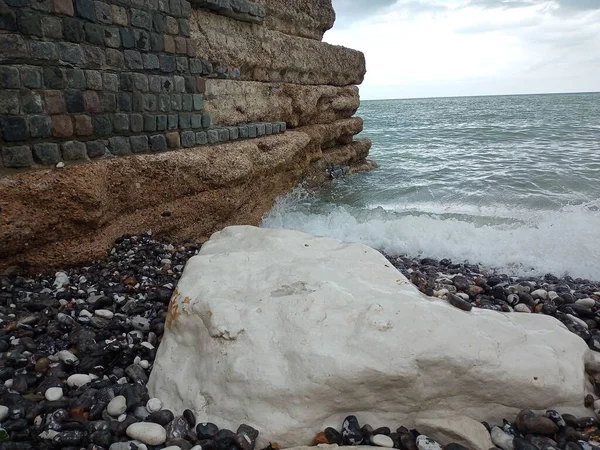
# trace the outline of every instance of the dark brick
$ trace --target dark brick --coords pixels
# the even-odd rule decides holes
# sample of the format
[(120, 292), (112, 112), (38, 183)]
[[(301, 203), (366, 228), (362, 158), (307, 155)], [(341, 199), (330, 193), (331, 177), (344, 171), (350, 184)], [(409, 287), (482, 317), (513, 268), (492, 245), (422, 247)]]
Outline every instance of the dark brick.
[(275, 123), (271, 123), (272, 133), (273, 134), (278, 134), (280, 131), (279, 127), (279, 123), (277, 122)]
[(185, 0), (181, 0), (181, 15), (184, 17), (189, 17), (191, 13), (191, 4), (190, 2)]
[(169, 53), (175, 53), (175, 44), (173, 36), (163, 35), (164, 52)]
[(169, 130), (174, 130), (178, 128), (178, 114), (169, 114), (168, 116), (168, 120), (167, 127)]
[(145, 109), (144, 94), (139, 92), (134, 92), (132, 96), (132, 110), (138, 112), (143, 112)]
[(196, 77), (192, 76), (186, 76), (185, 79), (185, 89), (187, 93), (196, 93), (197, 91), (197, 81)]
[(85, 108), (83, 92), (78, 90), (68, 90), (64, 92), (67, 111), (69, 113), (79, 113), (84, 112), (86, 108)]
[(43, 60), (56, 60), (58, 56), (56, 46), (53, 42), (49, 42), (31, 41), (29, 45), (30, 54), (32, 58)]
[(150, 149), (152, 151), (161, 151), (166, 150), (167, 146), (166, 140), (164, 135), (160, 134), (158, 135), (154, 135), (149, 137)]
[(183, 113), (179, 113), (179, 127), (183, 129), (190, 128), (191, 126), (191, 114), (189, 113), (181, 112)]
[(89, 158), (96, 158), (104, 156), (106, 153), (106, 145), (104, 141), (100, 140), (94, 141), (88, 141), (86, 144), (87, 153)]
[(146, 53), (142, 55), (144, 69), (151, 70), (155, 70), (160, 68), (160, 66), (159, 59), (157, 55)]
[(92, 0), (74, 0), (75, 12), (78, 17), (88, 20), (92, 22), (95, 21), (96, 17), (94, 1)]
[(132, 91), (133, 89), (133, 73), (127, 72), (120, 74), (120, 82), (121, 90), (124, 91)]
[(115, 2), (122, 6), (129, 7), (131, 4), (131, 0), (115, 0)]
[(194, 58), (189, 60), (189, 69), (192, 74), (199, 74), (203, 72), (203, 65), (201, 60), (197, 58)]
[(119, 93), (118, 96), (118, 107), (119, 111), (126, 112), (128, 112), (132, 110), (132, 98), (130, 93)]
[(120, 34), (122, 46), (126, 49), (129, 49), (134, 47), (135, 45), (135, 41), (134, 37), (133, 30), (128, 28), (120, 28)]
[(41, 143), (33, 145), (33, 156), (36, 163), (43, 165), (54, 165), (61, 161), (61, 156), (58, 144), (54, 143)]
[(149, 150), (148, 136), (142, 135), (144, 136), (134, 136), (130, 137), (131, 149), (133, 153), (139, 153), (144, 152)]
[(141, 73), (133, 73), (132, 75), (133, 85), (133, 89), (136, 91), (144, 92), (148, 92), (149, 88), (148, 81), (148, 77), (145, 75)]
[(36, 92), (27, 90), (21, 92), (21, 107), (22, 113), (27, 114), (32, 114), (39, 113), (43, 112), (43, 104), (42, 99), (40, 94)]
[(119, 51), (114, 49), (108, 48), (106, 51), (106, 61), (107, 65), (113, 68), (120, 69), (124, 69), (124, 58), (123, 53)]
[(173, 77), (174, 83), (174, 91), (177, 93), (184, 93), (185, 91), (185, 78), (177, 75)]
[(52, 123), (52, 135), (56, 137), (69, 137), (73, 135), (73, 126), (72, 121), (70, 116), (66, 115), (56, 115), (51, 117)]
[(176, 50), (176, 53), (181, 54), (186, 54), (187, 52), (187, 48), (186, 39), (178, 36), (174, 38)]
[(131, 9), (131, 26), (142, 28), (151, 32), (152, 28), (152, 18), (151, 14), (147, 13), (147, 12), (136, 9)]
[(197, 79), (197, 92), (202, 94), (206, 92), (206, 82), (205, 78), (199, 77)]
[(54, 11), (59, 14), (64, 14), (69, 16), (73, 16), (74, 14), (73, 1), (71, 0), (55, 0), (53, 1)]
[(105, 72), (102, 75), (102, 85), (104, 90), (109, 91), (115, 92), (119, 90), (119, 78), (117, 74)]
[(69, 87), (75, 89), (85, 89), (87, 85), (84, 71), (79, 69), (67, 69), (66, 73), (66, 77), (67, 81)]
[(0, 10), (0, 29), (8, 31), (17, 31), (16, 15), (14, 11), (4, 8)]
[(51, 0), (30, 0), (30, 6), (34, 9), (39, 11), (48, 12), (52, 12), (53, 10), (53, 1)]
[(169, 94), (159, 94), (158, 97), (158, 110), (162, 112), (169, 112), (171, 109), (171, 99)]
[(184, 148), (188, 148), (194, 146), (196, 142), (195, 141), (195, 132), (191, 131), (182, 131), (180, 135), (181, 137), (181, 144)]
[(92, 70), (86, 70), (85, 72), (86, 84), (87, 88), (93, 90), (102, 90), (102, 75), (100, 71)]
[(218, 130), (214, 129), (211, 129), (207, 131), (208, 144), (214, 144), (219, 142), (219, 135)]
[(182, 99), (181, 94), (171, 94), (171, 106), (172, 110), (177, 111), (181, 111), (182, 109)]
[(180, 33), (182, 35), (186, 37), (190, 37), (190, 24), (188, 19), (179, 19), (178, 22)]
[(17, 13), (17, 24), (19, 32), (23, 34), (41, 37), (43, 36), (42, 23), (41, 21), (42, 15), (40, 14), (25, 10), (18, 10)]
[(192, 111), (193, 107), (193, 98), (191, 94), (182, 94), (182, 111)]
[(4, 117), (0, 119), (0, 126), (2, 130), (3, 136), (5, 141), (10, 142), (26, 140), (29, 136), (29, 133), (27, 123), (25, 119), (21, 117)]
[(117, 101), (116, 94), (111, 92), (102, 92), (99, 94), (100, 98), (100, 102), (102, 106), (102, 110), (105, 112), (117, 112)]
[(86, 41), (92, 44), (99, 45), (104, 45), (104, 31), (103, 27), (97, 24), (91, 23), (85, 23), (85, 31)]
[(66, 112), (66, 106), (62, 92), (58, 90), (46, 90), (43, 91), (46, 109), (46, 112), (50, 114), (61, 114)]
[(238, 135), (240, 139), (244, 139), (248, 138), (248, 127), (245, 125), (240, 125), (242, 126), (238, 126)]
[(176, 57), (176, 71), (179, 73), (187, 73), (188, 71), (188, 58), (186, 57)]
[(131, 6), (131, 7), (139, 9), (145, 9), (145, 0), (130, 0)]
[(196, 144), (199, 145), (206, 145), (208, 142), (207, 133), (203, 131), (201, 132), (196, 132)]
[(18, 90), (12, 90), (0, 89), (0, 114), (15, 115), (20, 114), (20, 94)]
[(179, 0), (170, 0), (170, 12), (175, 16), (181, 16), (182, 14), (181, 1)]
[[(89, 90), (82, 93), (84, 109), (80, 111), (73, 111), (76, 112), (83, 112), (84, 110), (91, 113), (95, 113), (106, 112), (102, 106), (98, 92)], [(67, 99), (67, 110), (69, 110), (68, 101)]]
[(156, 117), (156, 124), (157, 131), (163, 131), (167, 130), (167, 124), (168, 122), (167, 115), (161, 114)]
[(96, 21), (100, 23), (107, 24), (113, 24), (112, 10), (110, 5), (106, 3), (99, 1), (95, 1)]
[(229, 133), (229, 139), (232, 140), (237, 140), (239, 136), (239, 132), (237, 127), (235, 126), (231, 127), (228, 127)]
[(150, 40), (151, 50), (154, 52), (162, 52), (164, 49), (164, 44), (162, 35), (157, 34), (155, 33), (151, 33), (150, 36)]
[(186, 42), (186, 53), (188, 57), (196, 57), (197, 55), (197, 47), (196, 42), (192, 39), (187, 37)]
[(157, 96), (154, 94), (143, 94), (144, 100), (144, 110), (147, 111), (152, 112), (156, 111), (158, 106), (157, 103)]
[(270, 135), (273, 134), (273, 128), (271, 123), (265, 123), (265, 133), (266, 135)]
[(0, 88), (4, 89), (19, 88), (21, 87), (20, 79), (19, 75), (19, 71), (16, 67), (8, 66), (0, 66)]
[(2, 147), (2, 162), (5, 167), (14, 168), (23, 168), (30, 167), (33, 162), (30, 148), (27, 146), (19, 146), (15, 147)]
[(18, 8), (22, 8), (29, 7), (28, 0), (6, 0), (2, 3), (3, 7), (5, 5), (12, 7)]
[(208, 75), (209, 75), (213, 73), (213, 68), (212, 63), (206, 60), (201, 60), (203, 65), (203, 74)]
[(121, 46), (120, 33), (118, 28), (114, 27), (104, 27), (103, 31), (104, 33), (104, 43), (107, 47), (114, 48), (118, 48)]
[(129, 116), (123, 113), (120, 113), (112, 115), (113, 128), (114, 132), (119, 133), (124, 133), (129, 131)]
[(212, 127), (212, 118), (210, 114), (208, 113), (203, 113), (202, 116), (202, 124), (203, 128), (208, 128)]
[(15, 57), (20, 58), (28, 55), (27, 45), (25, 41), (21, 36), (13, 34), (0, 34), (0, 56), (6, 58), (11, 57)]
[(153, 11), (158, 9), (158, 0), (146, 0), (144, 1), (145, 9), (148, 10)]
[(258, 137), (265, 135), (265, 124), (263, 123), (258, 123), (257, 125), (256, 123), (257, 135)]
[(152, 17), (153, 23), (153, 30), (158, 33), (164, 33), (166, 30), (166, 21), (165, 16), (159, 13), (154, 13)]
[(106, 64), (106, 57), (104, 48), (95, 46), (84, 45), (83, 47), (85, 55), (87, 62), (87, 66), (90, 67), (103, 68)]
[(228, 128), (219, 128), (218, 131), (219, 138), (219, 142), (225, 142), (229, 141), (230, 137), (229, 130)]
[(170, 13), (170, 11), (169, 0), (158, 0), (158, 8), (161, 12)]
[(143, 116), (140, 114), (131, 114), (130, 117), (130, 123), (131, 131), (137, 133), (142, 132), (144, 127)]
[(194, 128), (202, 128), (202, 118), (201, 114), (192, 114), (191, 117), (191, 127)]
[(85, 143), (77, 141), (68, 141), (61, 144), (62, 154), (64, 161), (71, 161), (82, 160), (87, 159), (87, 151)]
[(149, 87), (149, 91), (154, 93), (158, 93), (161, 92), (161, 77), (156, 75), (149, 75), (148, 77)]
[(150, 51), (150, 36), (148, 32), (143, 30), (139, 30), (135, 29), (134, 32), (135, 47), (139, 50), (144, 51)]
[(170, 77), (166, 76), (161, 78), (162, 82), (162, 88), (161, 90), (166, 93), (170, 93), (174, 91), (174, 86), (173, 79)]
[(45, 38), (56, 39), (63, 39), (63, 29), (62, 22), (61, 18), (48, 16), (42, 18), (42, 26), (43, 34)]
[(251, 138), (256, 138), (257, 136), (257, 129), (256, 124), (249, 124), (247, 125), (248, 131), (248, 137)]
[(167, 146), (170, 148), (177, 148), (181, 147), (180, 138), (180, 136), (179, 132), (174, 131), (176, 132), (170, 132), (165, 135), (167, 142)]
[(131, 147), (129, 139), (130, 138), (117, 136), (118, 137), (113, 137), (109, 138), (109, 149), (112, 154), (117, 155), (126, 155), (131, 154)]
[(75, 134), (79, 136), (88, 136), (93, 134), (93, 129), (91, 117), (87, 115), (75, 115), (74, 118)]
[(127, 10), (124, 8), (117, 5), (111, 5), (113, 21), (114, 23), (115, 24), (123, 26), (127, 26), (128, 24), (128, 17)]
[(112, 126), (110, 116), (106, 115), (95, 115), (92, 120), (95, 134), (102, 136), (110, 135), (112, 132)]
[(170, 73), (174, 72), (175, 68), (175, 57), (170, 55), (160, 55), (160, 61), (161, 71), (166, 73)]
[(148, 114), (144, 114), (144, 131), (150, 132), (155, 131), (156, 131), (156, 116), (154, 115)]
[(79, 43), (84, 41), (86, 36), (85, 29), (85, 23), (80, 20), (72, 18), (63, 18), (63, 29), (64, 35), (66, 40), (73, 42)]
[(76, 65), (83, 65), (85, 62), (85, 58), (84, 53), (80, 45), (75, 43), (65, 42), (58, 43), (59, 57), (61, 61), (69, 63)]
[(138, 70), (143, 69), (143, 65), (141, 55), (139, 52), (131, 50), (125, 50), (124, 52), (125, 64), (128, 69), (134, 70)]
[(192, 95), (193, 99), (193, 108), (195, 111), (199, 111), (203, 110), (204, 102), (202, 94), (194, 94)]

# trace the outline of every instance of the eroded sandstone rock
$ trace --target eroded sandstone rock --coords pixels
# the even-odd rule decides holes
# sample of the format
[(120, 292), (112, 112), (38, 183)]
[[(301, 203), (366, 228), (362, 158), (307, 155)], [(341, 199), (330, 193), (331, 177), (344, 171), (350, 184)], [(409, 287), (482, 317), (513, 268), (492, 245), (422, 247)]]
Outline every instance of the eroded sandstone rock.
[(257, 3), (262, 4), (265, 8), (266, 15), (264, 25), (272, 29), (288, 34), (312, 39), (321, 40), (325, 32), (333, 26), (335, 18), (335, 13), (330, 0), (297, 0), (293, 1), (285, 0), (257, 0)]
[[(259, 229), (251, 227), (230, 227), (214, 235), (188, 263), (170, 305), (165, 332), (149, 382), (150, 393), (160, 395), (168, 409), (195, 409), (201, 421), (212, 421), (230, 428), (243, 421), (260, 431), (259, 447), (271, 440), (285, 446), (310, 444), (315, 432), (329, 426), (338, 427), (348, 413), (360, 417), (361, 423), (414, 425), (425, 412), (431, 417), (452, 419), (459, 415), (496, 424), (525, 408), (544, 410), (551, 407), (583, 414), (586, 390), (585, 363), (593, 357), (584, 342), (553, 318), (537, 315), (504, 314), (486, 310), (460, 311), (444, 301), (424, 296), (379, 253), (365, 246), (316, 237), (293, 231)], [(471, 444), (489, 445), (482, 435)]]

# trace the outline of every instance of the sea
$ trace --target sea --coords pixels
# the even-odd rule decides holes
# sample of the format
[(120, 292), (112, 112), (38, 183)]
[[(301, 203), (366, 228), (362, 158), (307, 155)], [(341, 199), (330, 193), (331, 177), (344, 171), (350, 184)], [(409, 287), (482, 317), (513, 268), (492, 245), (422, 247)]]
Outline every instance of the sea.
[(311, 190), (301, 187), (279, 200), (262, 221), (262, 227), (291, 229), (368, 245), (392, 256), (448, 258), (455, 262), (468, 262), (517, 276), (536, 276), (550, 273), (600, 281), (600, 93), (498, 96), (362, 101), (357, 115), (364, 118), (364, 131), (357, 137), (371, 139), (373, 144), (369, 158), (380, 164), (377, 169), (336, 179), (326, 186)]

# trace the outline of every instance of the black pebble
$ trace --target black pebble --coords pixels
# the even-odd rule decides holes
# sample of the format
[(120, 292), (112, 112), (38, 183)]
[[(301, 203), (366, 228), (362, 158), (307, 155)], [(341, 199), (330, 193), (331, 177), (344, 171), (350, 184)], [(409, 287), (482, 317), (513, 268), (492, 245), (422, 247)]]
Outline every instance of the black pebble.
[(196, 427), (196, 432), (198, 439), (203, 440), (213, 440), (219, 430), (215, 424), (211, 423), (199, 423)]
[(342, 433), (343, 441), (344, 445), (357, 445), (362, 444), (363, 438), (358, 420), (355, 416), (348, 416), (344, 421), (342, 427)]

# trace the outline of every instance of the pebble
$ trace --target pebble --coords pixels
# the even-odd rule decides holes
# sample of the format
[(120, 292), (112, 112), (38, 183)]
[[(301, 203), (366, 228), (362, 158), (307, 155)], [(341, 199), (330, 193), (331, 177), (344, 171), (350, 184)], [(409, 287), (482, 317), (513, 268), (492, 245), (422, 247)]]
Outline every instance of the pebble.
[(66, 382), (68, 386), (76, 387), (80, 387), (85, 385), (89, 383), (91, 383), (92, 379), (89, 375), (85, 374), (73, 374), (67, 378)]
[(156, 446), (164, 444), (166, 441), (166, 430), (160, 425), (153, 423), (146, 422), (142, 423), (135, 423), (129, 426), (126, 431), (127, 436), (133, 439), (139, 440), (145, 444)]
[(361, 432), (361, 428), (356, 417), (354, 416), (348, 416), (344, 421), (342, 427), (342, 437), (344, 445), (358, 445), (362, 443), (363, 437)]
[(462, 310), (465, 311), (471, 311), (473, 307), (472, 307), (471, 303), (453, 294), (448, 294), (448, 299), (449, 303), (457, 308)]
[(8, 417), (9, 413), (9, 408), (3, 405), (0, 405), (0, 423), (1, 423)]
[(393, 448), (394, 447), (394, 443), (392, 439), (388, 436), (384, 434), (374, 434), (370, 439), (371, 443), (376, 446), (389, 448)]
[(510, 435), (498, 427), (493, 427), (490, 433), (492, 442), (498, 447), (503, 450), (514, 450), (513, 441), (514, 437)]
[(595, 300), (590, 298), (582, 298), (584, 299), (579, 299), (575, 301), (575, 304), (582, 306), (589, 309), (593, 308), (595, 305)]
[(416, 440), (416, 443), (418, 450), (442, 450), (442, 446), (434, 440), (424, 435), (419, 435)]
[(126, 399), (122, 394), (113, 398), (108, 404), (106, 410), (109, 415), (113, 417), (117, 417), (124, 413), (127, 408)]
[(74, 354), (67, 350), (62, 350), (56, 354), (59, 360), (69, 365), (77, 365), (79, 360), (78, 359)]
[(156, 398), (153, 398), (149, 399), (146, 405), (146, 409), (151, 413), (159, 411), (162, 409), (162, 402), (160, 399)]
[(532, 312), (530, 308), (527, 305), (520, 303), (513, 307), (516, 312), (525, 313), (530, 313)]
[(47, 389), (45, 393), (44, 394), (45, 398), (49, 401), (55, 401), (60, 400), (63, 396), (63, 389), (60, 387), (52, 387), (48, 389)]
[(94, 311), (94, 314), (102, 318), (111, 320), (114, 316), (114, 314), (112, 311), (104, 309), (99, 309)]

